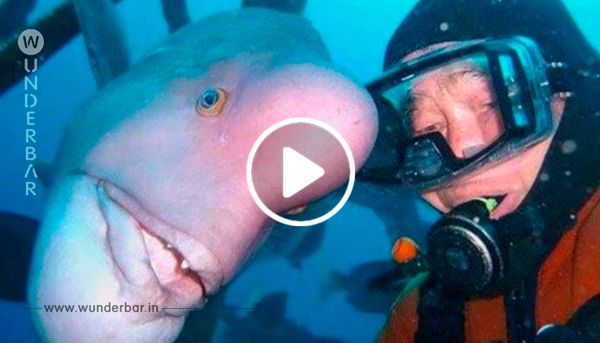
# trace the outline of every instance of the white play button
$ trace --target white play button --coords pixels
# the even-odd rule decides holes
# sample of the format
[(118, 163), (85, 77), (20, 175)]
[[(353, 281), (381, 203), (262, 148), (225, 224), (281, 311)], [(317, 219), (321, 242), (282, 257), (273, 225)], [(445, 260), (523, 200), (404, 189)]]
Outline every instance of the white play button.
[[(339, 211), (349, 198), (354, 182), (355, 168), (353, 156), (347, 143), (335, 129), (327, 124), (311, 118), (291, 118), (279, 122), (270, 127), (261, 134), (250, 150), (246, 167), (246, 175), (250, 194), (260, 209), (272, 219), (289, 226), (307, 226), (316, 225), (330, 218)], [(335, 195), (330, 193), (342, 186), (346, 183), (346, 190), (340, 200), (338, 191)], [(328, 194), (332, 195), (321, 201)]]
[(317, 180), (325, 174), (324, 169), (319, 166), (291, 148), (285, 147), (283, 150), (283, 195), (285, 198), (289, 198), (312, 183)]

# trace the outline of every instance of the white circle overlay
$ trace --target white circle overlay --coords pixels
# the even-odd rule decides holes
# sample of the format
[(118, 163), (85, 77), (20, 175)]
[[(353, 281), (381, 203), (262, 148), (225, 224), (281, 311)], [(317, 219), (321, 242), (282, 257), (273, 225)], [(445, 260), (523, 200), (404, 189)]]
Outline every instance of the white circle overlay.
[[(249, 154), (247, 165), (247, 181), (251, 195), (261, 210), (274, 220), (283, 224), (291, 226), (312, 226), (323, 222), (327, 220), (337, 213), (344, 206), (352, 192), (355, 180), (355, 162), (349, 146), (342, 136), (332, 127), (320, 121), (310, 118), (297, 117), (299, 118), (292, 118), (281, 121), (273, 125), (263, 132), (255, 142)], [(254, 186), (252, 176), (252, 164), (256, 153), (259, 147), (266, 138), (272, 133), (278, 129), (288, 125), (298, 123), (311, 124), (319, 127), (325, 130), (335, 137), (342, 146), (348, 158), (350, 172), (348, 184), (345, 192), (339, 203), (331, 210), (327, 213), (317, 218), (303, 221), (293, 220), (285, 218), (273, 212), (262, 202), (257, 193)]]
[[(42, 34), (38, 31), (34, 29), (27, 29), (22, 32), (18, 38), (18, 45), (21, 51), (25, 54), (32, 56), (37, 54), (43, 49), (44, 45), (44, 38)], [(31, 40), (34, 40), (34, 36), (36, 38), (37, 44), (36, 46), (30, 46)]]

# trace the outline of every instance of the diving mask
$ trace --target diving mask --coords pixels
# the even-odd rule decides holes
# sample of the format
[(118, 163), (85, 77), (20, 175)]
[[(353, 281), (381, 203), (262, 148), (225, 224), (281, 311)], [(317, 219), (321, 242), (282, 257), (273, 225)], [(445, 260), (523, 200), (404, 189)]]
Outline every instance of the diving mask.
[(532, 40), (524, 37), (514, 37), (502, 39), (489, 39), (455, 43), (412, 60), (402, 62), (377, 80), (366, 86), (380, 109), (381, 122), (394, 121), (401, 130), (402, 139), (381, 165), (368, 167), (362, 172), (362, 177), (395, 182), (421, 191), (434, 189), (448, 184), (462, 176), (505, 160), (547, 138), (553, 130), (553, 117), (550, 101), (553, 93), (564, 92), (565, 84), (560, 82), (561, 74), (550, 70), (565, 67), (561, 64), (546, 64), (538, 47)]

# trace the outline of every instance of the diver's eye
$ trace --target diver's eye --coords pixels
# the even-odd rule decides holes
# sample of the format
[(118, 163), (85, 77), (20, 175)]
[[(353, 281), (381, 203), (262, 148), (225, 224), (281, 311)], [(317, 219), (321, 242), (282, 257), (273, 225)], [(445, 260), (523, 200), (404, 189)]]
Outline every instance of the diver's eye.
[(227, 99), (227, 95), (226, 91), (220, 88), (211, 88), (206, 90), (197, 101), (196, 109), (199, 114), (203, 116), (215, 116), (220, 114), (223, 109)]

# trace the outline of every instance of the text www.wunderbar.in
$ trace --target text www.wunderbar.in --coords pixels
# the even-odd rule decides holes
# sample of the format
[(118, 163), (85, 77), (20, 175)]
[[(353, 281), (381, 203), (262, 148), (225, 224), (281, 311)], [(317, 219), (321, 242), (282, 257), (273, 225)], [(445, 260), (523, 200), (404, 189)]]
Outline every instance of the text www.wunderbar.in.
[(109, 313), (122, 312), (126, 313), (131, 312), (137, 313), (144, 312), (159, 312), (159, 306), (150, 304), (146, 305), (130, 305), (126, 303), (119, 305), (111, 305), (110, 303), (106, 305), (44, 305), (43, 308), (46, 312), (88, 312), (92, 313), (97, 312), (105, 312)]

